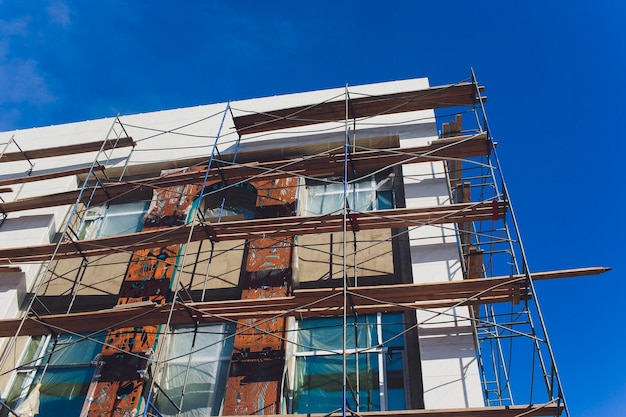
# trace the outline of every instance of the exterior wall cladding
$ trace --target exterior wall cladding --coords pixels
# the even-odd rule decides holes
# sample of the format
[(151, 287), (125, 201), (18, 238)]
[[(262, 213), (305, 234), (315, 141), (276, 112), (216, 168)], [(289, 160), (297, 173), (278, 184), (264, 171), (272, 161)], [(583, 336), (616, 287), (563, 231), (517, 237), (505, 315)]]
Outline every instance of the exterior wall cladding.
[[(3, 416), (23, 412), (38, 401), (41, 416), (175, 415), (182, 416), (351, 412), (390, 412), (394, 410), (452, 410), (489, 407), (481, 375), (473, 306), (426, 289), (483, 276), (482, 254), (471, 258), (470, 227), (484, 205), (488, 221), (502, 217), (497, 201), (478, 202), (471, 191), (458, 193), (457, 175), (470, 156), (483, 157), (492, 149), (482, 129), (461, 129), (459, 113), (480, 103), (477, 85), (468, 83), (432, 90), (424, 78), (216, 104), (1, 133), (3, 150), (0, 173), (3, 220), (0, 230), (1, 309)], [(433, 107), (446, 107), (453, 120), (440, 134)], [(470, 213), (460, 206), (473, 200)]]

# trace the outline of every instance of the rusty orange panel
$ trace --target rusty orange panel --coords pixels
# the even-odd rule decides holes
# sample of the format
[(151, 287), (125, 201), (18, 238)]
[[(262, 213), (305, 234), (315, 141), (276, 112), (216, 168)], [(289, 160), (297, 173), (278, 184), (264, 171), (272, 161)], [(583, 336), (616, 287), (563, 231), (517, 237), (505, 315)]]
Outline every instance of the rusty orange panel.
[(248, 248), (248, 255), (246, 261), (246, 271), (261, 271), (271, 269), (289, 268), (291, 263), (291, 258), (293, 242), (293, 238), (277, 239), (265, 238), (263, 239), (257, 239), (249, 243)]
[(228, 387), (225, 394), (223, 415), (262, 415), (279, 414), (280, 392), (280, 384), (284, 363), (284, 359), (275, 360), (270, 358), (269, 360), (235, 361), (231, 364), (231, 370)]
[(298, 178), (291, 177), (271, 180), (262, 180), (249, 182), (257, 189), (257, 218), (265, 218), (289, 216), (295, 215), (298, 187), (300, 182)]
[[(270, 319), (248, 319), (238, 323), (230, 372), (224, 402), (224, 415), (233, 415), (276, 414), (280, 413), (280, 403), (281, 381), (284, 364), (284, 342), (286, 323), (285, 318), (272, 318)], [(264, 238), (249, 242), (241, 283), (242, 291), (241, 299), (252, 299), (282, 297), (291, 293), (293, 245), (293, 238), (281, 239)], [(295, 215), (296, 203), (299, 182), (298, 177), (251, 182), (257, 190), (257, 218), (262, 218)]]
[[(282, 357), (284, 354), (284, 341), (283, 343), (285, 324), (285, 319), (277, 318), (267, 320), (259, 320), (249, 319), (237, 325), (237, 332), (240, 332), (235, 339), (234, 356), (237, 359), (241, 358), (246, 359), (249, 357), (257, 358), (264, 357)], [(248, 326), (254, 326), (252, 329)]]

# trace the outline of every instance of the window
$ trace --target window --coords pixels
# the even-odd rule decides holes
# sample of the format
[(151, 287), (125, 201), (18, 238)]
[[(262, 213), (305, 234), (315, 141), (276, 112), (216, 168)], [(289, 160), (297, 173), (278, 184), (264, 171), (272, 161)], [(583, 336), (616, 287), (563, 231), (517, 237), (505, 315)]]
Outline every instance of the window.
[[(169, 340), (167, 355), (160, 384), (161, 388), (166, 395), (158, 395), (156, 401), (156, 407), (163, 416), (198, 417), (219, 414), (224, 395), (233, 346), (234, 337), (227, 337), (234, 334), (235, 325), (219, 324), (200, 326), (197, 332), (192, 328), (185, 327), (175, 329)], [(178, 406), (182, 397), (183, 387), (185, 391), (182, 410), (179, 415), (172, 402)], [(192, 354), (188, 353), (193, 350)]]
[[(348, 407), (354, 411), (363, 411), (396, 410), (405, 408), (405, 399), (403, 374), (404, 344), (402, 314), (378, 314), (349, 319), (347, 339), (347, 375), (349, 383), (347, 387), (347, 397)], [(306, 319), (299, 322), (295, 377), (293, 413), (324, 413), (333, 411), (342, 406), (343, 357), (342, 352), (342, 317)]]
[(118, 204), (108, 204), (89, 208), (85, 211), (81, 225), (79, 229), (78, 238), (82, 240), (132, 233), (140, 231), (143, 225), (143, 219), (149, 205), (149, 201), (142, 201), (122, 203)]
[[(75, 416), (79, 415), (85, 401), (88, 389), (94, 373), (94, 368), (91, 362), (101, 351), (101, 341), (88, 340), (80, 336), (72, 335), (61, 335), (56, 342), (52, 336), (32, 337), (21, 360), (21, 365), (15, 373), (9, 390), (4, 396), (8, 405), (15, 409), (23, 402), (34, 387), (41, 381), (40, 396), (40, 411), (37, 417)], [(0, 415), (5, 416), (12, 415), (4, 408)]]
[(205, 218), (212, 219), (218, 219), (229, 218), (230, 220), (239, 219), (244, 219), (249, 220), (255, 218), (257, 197), (257, 191), (255, 187), (248, 183), (239, 183), (226, 187), (220, 182), (209, 187), (205, 190), (205, 194), (201, 208)]
[[(370, 176), (348, 184), (347, 193), (348, 207), (355, 211), (365, 211), (389, 209), (395, 207), (393, 188), (393, 175), (387, 173)], [(306, 191), (305, 215), (316, 215), (338, 213), (343, 209), (343, 196), (344, 188), (341, 178), (332, 178), (325, 181), (317, 180), (307, 180)]]

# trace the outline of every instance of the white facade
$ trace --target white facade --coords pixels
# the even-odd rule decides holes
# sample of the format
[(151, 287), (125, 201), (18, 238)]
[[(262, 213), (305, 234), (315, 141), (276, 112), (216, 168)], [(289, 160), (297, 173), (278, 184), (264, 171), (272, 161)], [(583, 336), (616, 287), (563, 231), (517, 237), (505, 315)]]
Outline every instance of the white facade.
[[(131, 136), (137, 144), (134, 148), (121, 148), (105, 154), (88, 153), (33, 160), (32, 175), (63, 169), (91, 166), (96, 159), (114, 176), (125, 170), (125, 176), (157, 175), (162, 170), (182, 167), (209, 161), (217, 135), (218, 148), (222, 156), (238, 152), (250, 160), (255, 153), (279, 156), (342, 146), (347, 131), (351, 141), (366, 144), (368, 139), (398, 134), (400, 147), (426, 145), (439, 138), (433, 110), (381, 115), (349, 122), (330, 122), (252, 135), (242, 135), (239, 145), (233, 118), (241, 115), (345, 99), (346, 92), (353, 98), (429, 88), (427, 79), (409, 80), (270, 97), (126, 116), (105, 119), (0, 133), (0, 143), (7, 143), (5, 152), (18, 152), (17, 144), (24, 151), (102, 140), (118, 136)], [(476, 407), (483, 406), (482, 388), (476, 360), (474, 337), (467, 306), (417, 312), (424, 402), (425, 409)], [(441, 226), (426, 226), (412, 229), (409, 233), (413, 283), (463, 280), (463, 273), (454, 223)], [(0, 228), (0, 248), (49, 244), (64, 227), (71, 205), (10, 213)], [(406, 207), (428, 207), (451, 204), (444, 162), (436, 161), (403, 165)], [(38, 264), (20, 264), (21, 271), (1, 269), (0, 318), (19, 317), (18, 306), (23, 300), (27, 288), (32, 290), (37, 284), (37, 278), (46, 265)], [(7, 202), (33, 196), (40, 196), (75, 189), (81, 186), (81, 180), (73, 176), (14, 185), (11, 191), (0, 195)], [(0, 163), (0, 180), (25, 176), (31, 168), (27, 161)]]

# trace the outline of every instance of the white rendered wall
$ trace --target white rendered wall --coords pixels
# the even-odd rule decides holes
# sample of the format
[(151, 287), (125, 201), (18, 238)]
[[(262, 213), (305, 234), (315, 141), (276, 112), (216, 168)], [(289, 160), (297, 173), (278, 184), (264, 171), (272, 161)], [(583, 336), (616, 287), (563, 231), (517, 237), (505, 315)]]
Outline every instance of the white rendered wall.
[[(468, 319), (469, 312), (467, 307), (457, 307), (450, 309), (441, 309), (419, 310), (417, 314), (424, 392), (425, 409), (477, 407), (484, 406), (480, 377), (477, 364), (471, 323)], [(456, 236), (453, 223), (438, 226), (424, 226), (412, 229), (409, 234), (413, 279), (416, 283), (463, 280), (463, 274)], [(451, 204), (443, 161), (403, 165), (406, 204), (408, 208), (426, 207)], [(433, 110), (428, 110), (433, 118), (429, 121), (425, 120), (421, 128), (416, 130), (417, 135), (400, 137), (400, 147), (427, 145), (438, 138)]]

